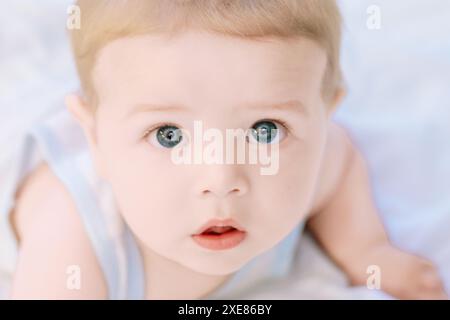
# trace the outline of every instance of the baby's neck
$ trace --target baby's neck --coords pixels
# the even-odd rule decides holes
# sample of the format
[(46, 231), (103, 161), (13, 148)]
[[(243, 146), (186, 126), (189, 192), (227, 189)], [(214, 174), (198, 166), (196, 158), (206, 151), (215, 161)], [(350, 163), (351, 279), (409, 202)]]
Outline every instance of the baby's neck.
[(143, 258), (145, 278), (145, 298), (153, 300), (190, 299), (200, 299), (205, 297), (217, 289), (228, 280), (231, 275), (219, 276), (206, 275), (195, 271), (171, 260), (163, 257), (139, 243), (140, 250)]

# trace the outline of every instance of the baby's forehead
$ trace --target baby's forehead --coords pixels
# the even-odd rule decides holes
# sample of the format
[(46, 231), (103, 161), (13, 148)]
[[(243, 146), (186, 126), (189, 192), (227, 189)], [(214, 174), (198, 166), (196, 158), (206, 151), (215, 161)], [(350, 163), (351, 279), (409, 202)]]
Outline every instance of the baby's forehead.
[(142, 67), (149, 66), (156, 68), (162, 65), (166, 68), (175, 67), (180, 70), (184, 67), (195, 67), (199, 72), (204, 67), (221, 69), (227, 66), (235, 66), (235, 68), (254, 68), (254, 72), (269, 70), (274, 71), (280, 70), (309, 69), (326, 60), (326, 53), (314, 41), (303, 38), (285, 40), (270, 38), (265, 38), (256, 40), (240, 38), (198, 31), (183, 32), (176, 36), (169, 37), (164, 35), (148, 35), (120, 38), (108, 44), (98, 53), (96, 70), (108, 70), (112, 69), (123, 72), (134, 71), (133, 67), (139, 63)]
[(264, 39), (252, 40), (201, 32), (187, 32), (173, 37), (161, 35), (148, 35), (118, 39), (108, 44), (99, 52), (93, 74), (95, 88), (100, 99), (118, 95), (125, 92), (128, 97), (136, 95), (145, 95), (152, 91), (162, 99), (175, 95), (189, 99), (194, 95), (209, 94), (213, 96), (222, 97), (225, 93), (242, 96), (251, 95), (263, 95), (268, 92), (300, 88), (307, 90), (318, 89), (326, 66), (326, 52), (314, 42), (305, 38), (299, 38), (294, 40)]

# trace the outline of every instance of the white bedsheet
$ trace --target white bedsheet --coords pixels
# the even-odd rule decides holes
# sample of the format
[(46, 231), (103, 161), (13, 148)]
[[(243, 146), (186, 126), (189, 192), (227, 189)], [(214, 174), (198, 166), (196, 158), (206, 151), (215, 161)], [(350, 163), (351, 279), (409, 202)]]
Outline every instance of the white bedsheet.
[(380, 0), (376, 2), (381, 10), (381, 30), (369, 30), (366, 26), (366, 9), (374, 3), (369, 0), (358, 1), (344, 0), (341, 2), (347, 21), (347, 31), (344, 42), (343, 55), (343, 64), (349, 87), (349, 95), (335, 118), (353, 131), (356, 142), (366, 155), (371, 171), (376, 202), (393, 242), (403, 248), (429, 258), (438, 265), (448, 292), (450, 292), (450, 34), (450, 2), (445, 0), (398, 0), (394, 1)]
[[(450, 46), (450, 2), (446, 0), (378, 0), (377, 4), (381, 10), (381, 30), (369, 30), (366, 25), (366, 9), (373, 4), (370, 0), (341, 0), (346, 26), (342, 62), (350, 93), (334, 118), (353, 132), (355, 141), (367, 158), (372, 178), (375, 199), (393, 242), (403, 248), (430, 258), (438, 265), (447, 288), (450, 293)], [(66, 92), (76, 89), (77, 82), (64, 30), (66, 10), (69, 0), (16, 0), (9, 3), (7, 9), (0, 11), (0, 144), (0, 171), (14, 161), (12, 150), (20, 143), (23, 133), (30, 124), (63, 105), (63, 97)], [(381, 294), (361, 288), (347, 289), (345, 278), (306, 235), (299, 253), (297, 281), (283, 287), (256, 293), (253, 298), (358, 298), (385, 297)], [(0, 178), (0, 196), (5, 187)]]

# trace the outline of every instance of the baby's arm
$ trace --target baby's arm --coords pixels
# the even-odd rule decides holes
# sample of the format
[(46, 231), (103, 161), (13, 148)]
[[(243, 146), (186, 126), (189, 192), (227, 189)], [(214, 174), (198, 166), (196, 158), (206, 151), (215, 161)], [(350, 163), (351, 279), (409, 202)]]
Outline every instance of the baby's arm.
[(365, 285), (368, 277), (367, 268), (371, 265), (376, 265), (380, 267), (381, 275), (381, 289), (396, 297), (405, 299), (426, 298), (447, 298), (437, 272), (433, 265), (425, 259), (402, 252), (390, 244), (387, 235), (379, 218), (378, 213), (372, 200), (368, 175), (364, 160), (343, 129), (334, 124), (330, 129), (330, 135), (334, 135), (331, 142), (339, 144), (328, 148), (333, 151), (325, 151), (324, 170), (329, 175), (339, 167), (337, 160), (339, 149), (344, 161), (338, 170), (339, 176), (327, 197), (309, 219), (308, 226), (318, 241), (332, 258), (347, 274), (352, 284), (359, 285)]
[[(47, 166), (42, 165), (26, 179), (17, 196), (17, 203), (12, 218), (20, 244), (20, 253), (12, 287), (11, 298), (16, 299), (101, 299), (107, 296), (106, 286), (99, 266), (74, 204), (61, 182), (54, 176)], [(78, 291), (76, 279), (70, 276), (76, 276), (77, 267), (71, 269), (71, 266), (80, 266), (80, 287)]]

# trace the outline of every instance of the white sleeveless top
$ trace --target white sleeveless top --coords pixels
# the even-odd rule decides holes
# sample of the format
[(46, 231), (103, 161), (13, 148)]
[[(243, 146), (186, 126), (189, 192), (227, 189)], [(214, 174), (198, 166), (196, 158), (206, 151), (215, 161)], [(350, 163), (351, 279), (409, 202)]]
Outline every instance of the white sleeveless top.
[[(14, 195), (21, 181), (42, 161), (46, 161), (50, 168), (65, 186), (74, 200), (107, 282), (109, 299), (143, 299), (145, 294), (143, 262), (133, 235), (119, 215), (109, 186), (96, 175), (84, 136), (81, 130), (65, 109), (61, 110), (31, 128), (10, 162), (0, 169), (4, 178), (0, 185), (0, 293), (6, 294), (15, 266), (18, 254), (18, 246), (9, 221), (9, 215), (14, 205)], [(303, 227), (302, 222), (283, 240), (271, 249), (251, 260), (239, 270), (222, 286), (204, 299), (240, 299), (245, 292), (257, 291), (260, 286), (288, 275)]]

